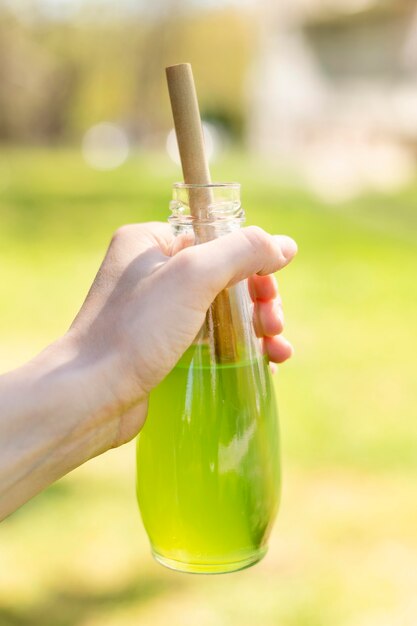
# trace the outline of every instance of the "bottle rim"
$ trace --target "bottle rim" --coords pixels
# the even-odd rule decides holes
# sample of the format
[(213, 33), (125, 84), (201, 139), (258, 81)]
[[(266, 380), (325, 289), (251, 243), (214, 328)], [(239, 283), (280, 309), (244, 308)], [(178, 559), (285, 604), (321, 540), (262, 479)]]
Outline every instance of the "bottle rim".
[[(240, 223), (244, 221), (244, 211), (241, 204), (240, 197), (241, 187), (240, 183), (234, 182), (215, 182), (203, 184), (193, 184), (181, 182), (177, 182), (173, 184), (173, 199), (170, 203), (171, 215), (167, 220), (174, 225), (216, 225), (219, 229), (221, 223), (229, 223), (233, 222)], [(203, 193), (204, 211), (204, 215), (192, 215), (190, 204), (194, 196), (194, 192)]]
[(237, 182), (215, 182), (202, 184), (198, 183), (192, 183), (176, 182), (172, 185), (174, 189), (187, 189), (206, 188), (210, 189), (215, 188), (224, 188), (239, 189), (241, 188), (241, 184)]

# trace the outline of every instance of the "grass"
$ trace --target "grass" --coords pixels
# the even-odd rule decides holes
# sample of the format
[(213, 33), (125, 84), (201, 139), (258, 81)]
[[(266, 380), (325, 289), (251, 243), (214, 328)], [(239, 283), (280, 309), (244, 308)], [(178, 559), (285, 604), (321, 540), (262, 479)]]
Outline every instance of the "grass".
[[(417, 396), (415, 372), (417, 302), (414, 296), (417, 254), (416, 213), (413, 205), (417, 184), (393, 197), (370, 195), (339, 206), (326, 206), (272, 167), (235, 155), (215, 166), (217, 178), (241, 180), (248, 223), (257, 223), (272, 232), (285, 232), (296, 237), (301, 251), (294, 264), (279, 275), (287, 321), (286, 333), (296, 346), (296, 357), (280, 370), (277, 387), (281, 416), (285, 478), (283, 505), (266, 560), (249, 571), (218, 578), (200, 578), (170, 573), (152, 562), (134, 500), (134, 452), (132, 444), (88, 463), (33, 500), (2, 524), (0, 534), (0, 626), (128, 626), (132, 624), (224, 626), (258, 623), (267, 626), (414, 626), (417, 609), (415, 598), (417, 551), (415, 485), (417, 462)], [(83, 300), (114, 229), (122, 223), (167, 218), (171, 182), (180, 176), (163, 155), (137, 156), (111, 174), (90, 171), (75, 151), (5, 150), (0, 153), (0, 369), (16, 366), (65, 331)]]

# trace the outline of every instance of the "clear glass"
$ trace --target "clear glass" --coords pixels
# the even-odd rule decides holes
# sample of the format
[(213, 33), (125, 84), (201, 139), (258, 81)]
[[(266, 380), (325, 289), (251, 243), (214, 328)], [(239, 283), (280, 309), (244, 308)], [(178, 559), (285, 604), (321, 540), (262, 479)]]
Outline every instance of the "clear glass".
[[(157, 561), (175, 570), (198, 573), (225, 573), (245, 568), (259, 561), (266, 552), (269, 533), (278, 509), (280, 493), (280, 464), (278, 422), (274, 392), (269, 366), (252, 325), (252, 304), (245, 280), (221, 293), (208, 310), (205, 322), (194, 342), (173, 370), (151, 394), (147, 421), (138, 439), (137, 453), (137, 492), (141, 515)], [(170, 222), (177, 236), (173, 248), (173, 254), (184, 246), (218, 237), (239, 227), (244, 218), (240, 202), (240, 186), (235, 183), (204, 186), (174, 185)], [(196, 202), (203, 198), (205, 212), (196, 219), (189, 212), (190, 201)]]

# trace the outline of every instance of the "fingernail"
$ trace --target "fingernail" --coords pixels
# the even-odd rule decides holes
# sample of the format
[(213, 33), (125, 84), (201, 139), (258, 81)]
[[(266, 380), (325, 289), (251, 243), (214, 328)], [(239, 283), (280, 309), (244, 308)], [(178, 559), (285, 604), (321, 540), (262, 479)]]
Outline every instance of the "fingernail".
[(275, 301), (273, 306), (274, 312), (277, 316), (282, 324), (284, 324), (284, 315), (283, 308), (280, 302), (279, 301)]
[(295, 351), (293, 345), (287, 340), (286, 339), (286, 343), (288, 347), (290, 350), (290, 354), (288, 358), (291, 358), (294, 354)]
[(292, 238), (285, 235), (276, 235), (275, 237), (281, 249), (281, 251), (286, 260), (288, 261), (294, 257), (297, 252), (298, 248), (296, 242)]

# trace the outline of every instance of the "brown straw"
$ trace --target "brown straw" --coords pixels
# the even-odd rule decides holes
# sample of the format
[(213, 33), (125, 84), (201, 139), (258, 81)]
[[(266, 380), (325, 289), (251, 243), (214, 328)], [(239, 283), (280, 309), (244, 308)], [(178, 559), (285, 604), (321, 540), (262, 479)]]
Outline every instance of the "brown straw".
[[(208, 185), (212, 182), (206, 155), (197, 96), (192, 71), (191, 65), (187, 63), (166, 67), (166, 73), (171, 105), (185, 184)], [(226, 289), (217, 296), (212, 305), (208, 317), (208, 322), (213, 330), (216, 354), (219, 361), (223, 363), (236, 361), (236, 343), (232, 323), (229, 295)], [(190, 212), (198, 221), (208, 217), (208, 208), (213, 200), (213, 195), (210, 187), (198, 187), (189, 189)], [(206, 241), (213, 238), (212, 229), (205, 227), (197, 229), (200, 241)]]

